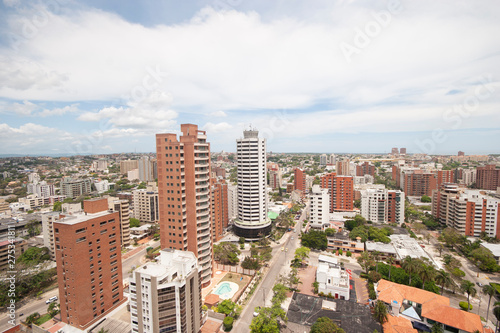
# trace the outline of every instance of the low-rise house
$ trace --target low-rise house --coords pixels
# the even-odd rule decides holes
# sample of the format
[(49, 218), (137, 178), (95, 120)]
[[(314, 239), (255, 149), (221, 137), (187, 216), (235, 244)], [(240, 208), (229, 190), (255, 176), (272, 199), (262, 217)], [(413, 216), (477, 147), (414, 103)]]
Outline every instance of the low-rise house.
[(349, 275), (345, 270), (338, 262), (336, 258), (320, 255), (318, 259), (319, 261), (318, 267), (316, 273), (316, 280), (318, 283), (318, 293), (326, 295), (330, 295), (336, 299), (349, 300), (350, 286)]

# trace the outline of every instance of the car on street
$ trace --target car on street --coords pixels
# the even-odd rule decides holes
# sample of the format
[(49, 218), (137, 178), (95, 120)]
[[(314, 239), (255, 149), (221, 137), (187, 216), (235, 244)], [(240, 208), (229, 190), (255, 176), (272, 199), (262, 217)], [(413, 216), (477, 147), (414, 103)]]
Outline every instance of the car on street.
[(260, 311), (260, 307), (259, 306), (255, 308), (253, 314), (254, 317), (257, 317), (258, 316)]
[(484, 285), (480, 282), (476, 282), (476, 284), (480, 287), (482, 287)]

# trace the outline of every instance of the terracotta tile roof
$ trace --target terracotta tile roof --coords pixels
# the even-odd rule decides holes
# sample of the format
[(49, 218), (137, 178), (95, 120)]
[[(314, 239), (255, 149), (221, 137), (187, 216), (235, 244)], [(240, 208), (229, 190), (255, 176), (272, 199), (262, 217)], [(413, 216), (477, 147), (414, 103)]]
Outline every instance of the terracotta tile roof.
[(475, 314), (458, 309), (447, 306), (436, 307), (433, 311), (428, 312), (425, 316), (427, 318), (459, 329), (468, 332), (474, 332), (475, 330), (479, 330), (479, 332), (483, 332), (483, 327), (479, 316)]
[[(476, 329), (483, 333), (483, 329), (480, 318), (477, 314), (467, 312), (451, 307), (449, 298), (427, 291), (417, 288), (403, 285), (384, 280), (380, 280), (377, 286), (378, 299), (386, 303), (391, 304), (395, 299), (400, 305), (406, 300), (422, 304), (421, 316), (459, 329), (468, 332), (474, 332)], [(401, 331), (391, 331), (399, 333)]]
[(396, 317), (389, 314), (388, 317), (388, 321), (383, 324), (383, 332), (386, 333), (418, 333), (418, 331), (412, 327), (411, 321), (405, 318), (401, 317)]

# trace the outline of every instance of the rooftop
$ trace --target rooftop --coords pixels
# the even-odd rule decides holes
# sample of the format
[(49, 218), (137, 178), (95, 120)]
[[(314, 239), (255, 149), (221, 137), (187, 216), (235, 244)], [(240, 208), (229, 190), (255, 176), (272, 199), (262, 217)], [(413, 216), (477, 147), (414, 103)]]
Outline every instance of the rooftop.
[(482, 241), (481, 245), (486, 248), (490, 250), (493, 254), (496, 257), (500, 257), (500, 244), (495, 244), (483, 242)]
[(113, 214), (115, 212), (106, 210), (106, 211), (99, 212), (95, 213), (86, 213), (82, 212), (74, 213), (73, 214), (69, 213), (63, 218), (60, 219), (56, 221), (53, 222), (56, 223), (60, 223), (70, 225), (72, 225), (87, 221), (96, 218), (104, 216)]

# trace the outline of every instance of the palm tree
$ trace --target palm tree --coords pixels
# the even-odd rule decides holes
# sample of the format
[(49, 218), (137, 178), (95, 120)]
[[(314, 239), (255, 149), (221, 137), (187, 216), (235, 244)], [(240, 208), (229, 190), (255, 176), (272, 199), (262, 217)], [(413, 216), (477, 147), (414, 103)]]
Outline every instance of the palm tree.
[(468, 295), (467, 300), (468, 298), (468, 304), (467, 311), (469, 311), (470, 305), (470, 298), (471, 294), (473, 297), (475, 296), (477, 291), (472, 282), (468, 280), (463, 280), (461, 284), (460, 289)]
[(388, 257), (387, 260), (386, 260), (389, 265), (389, 273), (388, 277), (390, 281), (391, 279), (391, 269), (394, 262), (395, 261), (393, 257)]
[(425, 282), (426, 280), (429, 281), (433, 280), (436, 274), (436, 271), (432, 265), (422, 264), (419, 271), (418, 272), (422, 280), (422, 289), (425, 289)]
[(437, 271), (437, 274), (435, 278), (436, 282), (440, 285), (441, 285), (441, 296), (443, 293), (444, 287), (447, 286), (447, 287), (451, 285), (453, 282), (449, 273), (441, 269), (442, 270)]
[(493, 310), (493, 314), (494, 314), (497, 320), (496, 328), (495, 332), (498, 332), (498, 328), (500, 320), (500, 302), (495, 302), (494, 305), (495, 306)]
[(374, 316), (377, 321), (382, 324), (386, 321), (387, 321), (388, 315), (388, 310), (386, 304), (379, 300), (378, 299), (374, 307)]
[(370, 267), (373, 262), (373, 259), (370, 253), (366, 251), (364, 251), (357, 259), (358, 263), (365, 269), (366, 274), (368, 274), (368, 271)]
[(488, 284), (482, 287), (484, 288), (482, 289), (483, 293), (489, 296), (487, 312), (486, 323), (488, 322), (488, 318), (490, 309), (491, 298), (495, 295), (496, 291), (496, 289), (492, 286)]
[(418, 268), (419, 264), (417, 260), (418, 259), (414, 259), (409, 256), (407, 256), (407, 257), (403, 259), (402, 266), (405, 271), (409, 274), (409, 284), (411, 287), (411, 276), (412, 272), (415, 272)]

